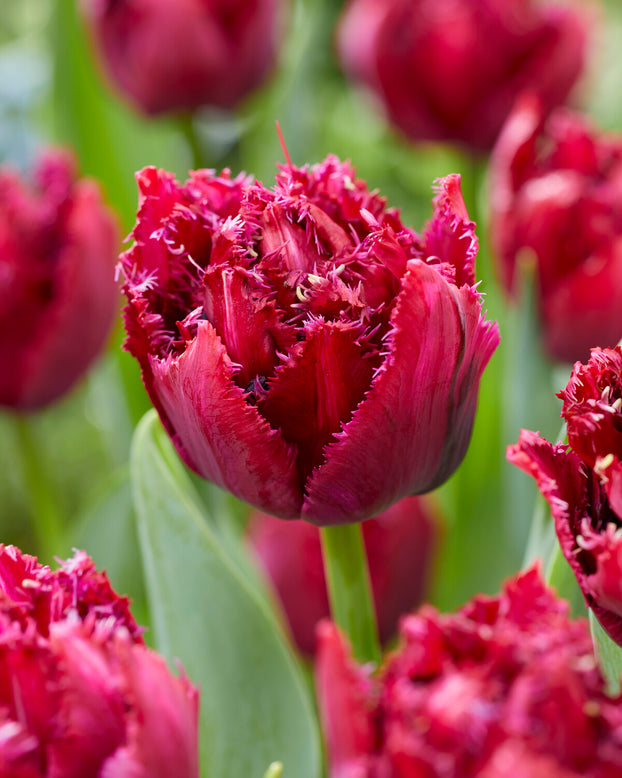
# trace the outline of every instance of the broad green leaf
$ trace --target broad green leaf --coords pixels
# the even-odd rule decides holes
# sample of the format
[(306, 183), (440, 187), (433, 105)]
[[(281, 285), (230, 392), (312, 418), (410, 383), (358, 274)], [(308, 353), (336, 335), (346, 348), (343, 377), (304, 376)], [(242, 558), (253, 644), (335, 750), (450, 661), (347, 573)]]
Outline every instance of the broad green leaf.
[(284, 640), (280, 626), (263, 599), (227, 555), (202, 512), (196, 491), (152, 410), (143, 420), (136, 431), (131, 458), (131, 466), (139, 536), (156, 647), (171, 661), (179, 658), (192, 681), (201, 687), (200, 731), (202, 775), (206, 778), (235, 778), (264, 775), (269, 763), (280, 761), (288, 778), (315, 778), (321, 773), (318, 737), (312, 705), (300, 670)]
[(620, 693), (620, 679), (622, 671), (622, 648), (615, 643), (607, 634), (590, 609), (589, 614), (590, 625), (595, 652), (598, 659), (601, 670), (607, 682), (607, 690), (610, 695), (615, 696)]

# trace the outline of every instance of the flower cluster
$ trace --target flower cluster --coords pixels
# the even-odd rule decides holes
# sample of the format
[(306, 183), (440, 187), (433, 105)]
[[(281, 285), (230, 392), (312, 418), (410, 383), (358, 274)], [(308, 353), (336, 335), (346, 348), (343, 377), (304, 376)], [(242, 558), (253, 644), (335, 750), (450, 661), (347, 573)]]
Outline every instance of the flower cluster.
[(622, 335), (621, 311), (622, 295), (622, 138), (597, 131), (588, 118), (561, 107), (546, 118), (541, 103), (535, 95), (525, 95), (517, 103), (502, 132), (491, 157), (490, 172), (491, 211), (491, 241), (494, 248), (500, 278), (507, 291), (516, 293), (517, 265), (521, 259), (533, 262), (536, 271), (538, 307), (546, 349), (556, 360), (571, 362), (588, 357), (590, 348), (617, 343)]
[(0, 351), (4, 365), (0, 374), (0, 405), (22, 410), (37, 409), (61, 397), (76, 383), (103, 348), (112, 328), (119, 301), (113, 273), (120, 240), (115, 220), (102, 203), (98, 189), (92, 180), (76, 180), (73, 158), (65, 152), (48, 150), (41, 158), (35, 172), (33, 186), (26, 184), (17, 173), (5, 168), (0, 171)]
[[(409, 497), (397, 502), (382, 514), (363, 523), (362, 529), (381, 642), (385, 642), (395, 635), (399, 617), (419, 604), (425, 591), (438, 538), (438, 523), (432, 503), (425, 497)], [(319, 530), (307, 522), (299, 521), (284, 522), (266, 514), (254, 512), (250, 519), (247, 536), (251, 548), (275, 588), (286, 615), (294, 641), (302, 653), (314, 654), (316, 623), (330, 615)]]
[(576, 363), (567, 388), (558, 395), (563, 399), (562, 415), (566, 422), (569, 444), (552, 444), (534, 432), (522, 431), (517, 444), (508, 448), (508, 459), (535, 478), (540, 490), (549, 503), (561, 548), (575, 575), (588, 605), (613, 640), (622, 646), (622, 457), (622, 348), (610, 349), (593, 349), (588, 364)]
[(497, 326), (484, 320), (474, 270), (477, 242), (462, 199), (458, 175), (440, 180), (432, 219), (421, 235), (403, 226), (398, 213), (359, 179), (349, 164), (332, 157), (313, 167), (283, 166), (272, 190), (245, 177), (199, 170), (182, 186), (169, 174), (148, 167), (139, 174), (140, 203), (133, 247), (120, 258), (125, 277), (127, 348), (139, 361), (148, 393), (182, 458), (196, 472), (270, 514), (285, 518), (301, 517), (320, 525), (359, 521), (378, 514), (403, 496), (429, 491), (444, 481), (462, 461), (470, 438), (480, 376), (498, 342)]
[(12, 546), (0, 548), (0, 687), (0, 774), (12, 778), (41, 778), (59, 776), (66, 778), (135, 778), (146, 776), (153, 778), (198, 778), (198, 694), (186, 679), (172, 676), (162, 658), (144, 646), (141, 633), (129, 611), (129, 602), (114, 592), (105, 574), (97, 572), (92, 561), (81, 551), (54, 572)]
[(331, 778), (363, 778), (425, 776), (431, 778), (533, 778), (537, 776), (611, 778), (622, 771), (622, 700), (609, 698), (595, 661), (587, 621), (568, 619), (568, 604), (544, 586), (535, 568), (509, 582), (498, 597), (478, 596), (456, 613), (444, 616), (428, 606), (402, 620), (400, 645), (376, 676), (352, 661), (346, 643), (331, 622), (321, 624), (316, 675), (322, 721), (326, 732)]

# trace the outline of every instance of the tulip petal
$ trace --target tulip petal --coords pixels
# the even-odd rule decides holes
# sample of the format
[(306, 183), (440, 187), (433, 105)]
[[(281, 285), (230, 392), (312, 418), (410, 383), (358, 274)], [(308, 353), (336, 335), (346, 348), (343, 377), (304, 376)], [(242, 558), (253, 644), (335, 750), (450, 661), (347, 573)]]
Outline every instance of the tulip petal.
[[(484, 322), (478, 297), (468, 285), (458, 289), (443, 278), (434, 268), (411, 259), (392, 318), (392, 329), (387, 344), (387, 354), (366, 397), (337, 437), (325, 450), (326, 462), (315, 470), (308, 483), (302, 516), (316, 524), (337, 524), (363, 520), (377, 514), (402, 497), (430, 490), (447, 478), (462, 460), (470, 438), (480, 377), (499, 340), (497, 324)], [(387, 488), (386, 472), (391, 472), (391, 489)]]
[(199, 323), (196, 337), (181, 356), (164, 360), (150, 359), (153, 376), (152, 390), (156, 396), (163, 421), (180, 455), (195, 472), (239, 497), (282, 518), (299, 518), (302, 499), (295, 462), (295, 452), (244, 398), (244, 391), (233, 383), (233, 368), (223, 345), (213, 327), (207, 321)]

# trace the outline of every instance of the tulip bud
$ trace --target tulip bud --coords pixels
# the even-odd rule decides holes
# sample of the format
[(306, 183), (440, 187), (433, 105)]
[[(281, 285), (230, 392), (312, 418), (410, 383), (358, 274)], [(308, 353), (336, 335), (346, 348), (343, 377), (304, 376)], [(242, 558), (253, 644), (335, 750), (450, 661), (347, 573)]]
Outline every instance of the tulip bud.
[(133, 245), (119, 260), (125, 277), (127, 348), (139, 361), (147, 391), (183, 460), (197, 473), (266, 512), (281, 518), (303, 518), (318, 525), (357, 522), (378, 514), (404, 496), (430, 491), (447, 479), (463, 459), (470, 438), (480, 377), (499, 340), (496, 324), (484, 321), (474, 270), (477, 242), (461, 196), (459, 175), (440, 180), (432, 220), (420, 235), (402, 225), (399, 215), (357, 178), (351, 165), (330, 157), (315, 167), (283, 166), (273, 190), (243, 177), (198, 170), (184, 186), (166, 173), (149, 168), (139, 173), (140, 204)]
[(341, 59), (347, 73), (370, 88), (386, 110), (389, 119), (409, 138), (416, 141), (454, 141), (475, 151), (490, 150), (518, 94), (527, 89), (538, 92), (547, 111), (564, 102), (584, 67), (588, 34), (588, 21), (584, 12), (566, 3), (547, 4), (528, 0), (352, 0), (345, 10), (339, 28), (338, 41)]
[(502, 283), (509, 292), (516, 292), (517, 263), (526, 253), (535, 259), (537, 282), (536, 294), (545, 347), (553, 359), (568, 362), (588, 358), (590, 347), (618, 342), (622, 334), (622, 138), (599, 132), (587, 117), (562, 109), (556, 110), (545, 120), (541, 105), (533, 95), (525, 95), (517, 104), (502, 132), (491, 157), (490, 174), (491, 210), (491, 235)]
[(82, 0), (82, 7), (104, 69), (121, 92), (141, 110), (149, 114), (177, 111), (191, 111), (205, 105), (232, 108), (253, 89), (264, 81), (275, 61), (283, 6), (282, 0), (134, 0)]
[(105, 345), (117, 311), (118, 297), (114, 279), (114, 265), (119, 243), (116, 221), (103, 203), (94, 182), (84, 179), (76, 181), (73, 162), (66, 153), (48, 151), (37, 167), (34, 183), (29, 187), (15, 172), (0, 169), (0, 356), (3, 366), (0, 375), (0, 404), (18, 410), (34, 410), (57, 400), (79, 380)]
[[(362, 528), (381, 641), (386, 642), (395, 634), (399, 617), (420, 603), (427, 584), (437, 539), (437, 523), (432, 504), (424, 498), (411, 497), (399, 501), (382, 514), (363, 523)], [(318, 621), (329, 616), (329, 605), (325, 579), (319, 530), (307, 522), (299, 521), (285, 522), (263, 513), (253, 512), (247, 532), (250, 547), (274, 586), (285, 612), (294, 641), (303, 653), (312, 655), (315, 647), (315, 628)]]
[(402, 619), (399, 645), (376, 674), (352, 661), (347, 643), (332, 623), (325, 621), (319, 627), (316, 678), (320, 713), (326, 740), (330, 778), (352, 776), (358, 778), (425, 776), (431, 778), (530, 778), (585, 776), (615, 776), (622, 768), (622, 744), (618, 735), (622, 724), (622, 698), (610, 698), (594, 657), (587, 619), (569, 620), (567, 603), (545, 586), (534, 568), (509, 582), (497, 597), (477, 596), (455, 614), (441, 615), (429, 605)]
[(114, 593), (104, 573), (98, 573), (90, 559), (81, 551), (54, 572), (13, 547), (0, 546), (0, 677), (5, 680), (0, 684), (0, 775), (14, 778), (114, 778), (198, 778), (198, 693), (184, 677), (173, 677), (162, 658), (145, 647), (129, 610), (127, 599)]
[(614, 641), (622, 645), (622, 496), (622, 348), (593, 350), (587, 365), (576, 363), (567, 387), (557, 395), (563, 399), (562, 415), (566, 421), (570, 446), (562, 444), (553, 445), (533, 432), (521, 431), (518, 443), (508, 448), (508, 460), (535, 478), (540, 490), (549, 503), (561, 549), (575, 575), (586, 602), (605, 630)]

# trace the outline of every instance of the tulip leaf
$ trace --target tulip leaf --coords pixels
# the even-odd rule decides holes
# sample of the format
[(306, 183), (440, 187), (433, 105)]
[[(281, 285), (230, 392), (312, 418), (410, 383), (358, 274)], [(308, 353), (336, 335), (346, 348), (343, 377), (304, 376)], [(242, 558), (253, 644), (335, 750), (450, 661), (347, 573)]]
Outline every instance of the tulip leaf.
[(622, 647), (618, 646), (607, 634), (596, 618), (593, 612), (590, 609), (589, 614), (590, 625), (595, 652), (598, 659), (601, 671), (607, 683), (607, 691), (612, 696), (617, 696), (620, 692), (620, 681), (622, 670)]
[(139, 537), (156, 647), (169, 661), (180, 660), (187, 675), (201, 690), (200, 727), (202, 778), (234, 778), (265, 774), (267, 764), (280, 761), (288, 778), (316, 778), (321, 772), (319, 742), (312, 705), (299, 667), (284, 639), (280, 625), (262, 597), (226, 553), (202, 512), (201, 504), (193, 485), (154, 413), (150, 411), (137, 428), (132, 448), (131, 467)]

